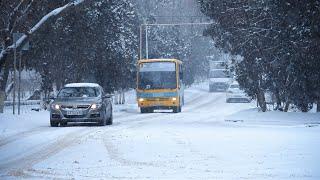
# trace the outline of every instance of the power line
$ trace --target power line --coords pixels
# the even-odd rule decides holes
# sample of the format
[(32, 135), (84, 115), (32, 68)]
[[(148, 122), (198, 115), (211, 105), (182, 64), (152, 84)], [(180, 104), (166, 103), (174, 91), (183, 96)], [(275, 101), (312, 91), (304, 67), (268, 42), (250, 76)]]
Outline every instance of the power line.
[(164, 24), (160, 23), (142, 24), (140, 26), (140, 60), (142, 57), (142, 32), (143, 26), (145, 26), (145, 30), (146, 40), (145, 39), (146, 47), (146, 57), (148, 60), (148, 40), (147, 33), (148, 33), (147, 31), (148, 27), (157, 26), (181, 26), (198, 25), (210, 25), (215, 23), (213, 22), (202, 22), (200, 23), (170, 23), (166, 24), (168, 23), (162, 23)]

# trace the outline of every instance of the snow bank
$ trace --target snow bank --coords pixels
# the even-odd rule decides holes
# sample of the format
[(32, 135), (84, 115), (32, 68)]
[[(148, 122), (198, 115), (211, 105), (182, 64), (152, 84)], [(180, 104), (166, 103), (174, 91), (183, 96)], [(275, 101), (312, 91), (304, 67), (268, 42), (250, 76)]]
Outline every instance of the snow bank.
[(291, 112), (270, 111), (266, 112), (259, 112), (257, 108), (252, 108), (248, 109), (237, 112), (225, 117), (225, 121), (236, 122), (243, 122), (247, 124), (273, 125), (277, 124), (278, 125), (309, 125), (313, 124), (315, 125), (320, 124), (320, 113), (313, 113)]
[(27, 113), (24, 113), (20, 115), (13, 115), (12, 112), (6, 111), (2, 115), (0, 112), (0, 139), (15, 134), (27, 131), (38, 128), (45, 127), (49, 127), (49, 112), (47, 111), (42, 111), (38, 112), (34, 111), (31, 111)]

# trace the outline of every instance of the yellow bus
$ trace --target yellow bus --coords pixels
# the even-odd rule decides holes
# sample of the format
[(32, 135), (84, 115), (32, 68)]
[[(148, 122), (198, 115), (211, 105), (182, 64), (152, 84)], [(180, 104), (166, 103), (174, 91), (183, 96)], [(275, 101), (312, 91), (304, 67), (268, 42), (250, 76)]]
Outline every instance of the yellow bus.
[(155, 110), (160, 109), (172, 109), (174, 113), (181, 112), (182, 107), (184, 103), (184, 88), (182, 80), (183, 78), (182, 61), (175, 59), (146, 59), (138, 61), (137, 78), (137, 89), (136, 87), (138, 107), (139, 106), (142, 113), (151, 113)]

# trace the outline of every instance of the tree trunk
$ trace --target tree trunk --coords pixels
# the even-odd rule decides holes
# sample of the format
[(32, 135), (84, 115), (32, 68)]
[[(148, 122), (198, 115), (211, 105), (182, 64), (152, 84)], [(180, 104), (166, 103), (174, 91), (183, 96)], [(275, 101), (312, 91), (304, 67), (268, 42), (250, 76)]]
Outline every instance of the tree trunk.
[(309, 108), (308, 110), (308, 104), (307, 103), (303, 103), (300, 108), (302, 112), (308, 112)]
[(279, 92), (277, 90), (275, 94), (276, 104), (277, 104), (275, 109), (273, 110), (278, 110), (282, 109), (281, 105), (281, 101)]
[(122, 104), (125, 104), (125, 92), (126, 91), (122, 90)]
[(260, 107), (262, 111), (262, 112), (266, 112), (267, 108), (265, 99), (265, 95), (263, 91), (261, 90), (259, 90), (257, 96), (257, 100)]
[(6, 55), (5, 59), (4, 68), (3, 66), (0, 70), (4, 72), (2, 74), (0, 71), (1, 76), (0, 77), (0, 113), (3, 113), (4, 104), (5, 98), (6, 100), (6, 95), (5, 91), (8, 78), (9, 74), (9, 64), (7, 58), (6, 60), (7, 56)]
[(290, 103), (288, 100), (285, 104), (284, 111), (284, 112), (288, 112), (289, 107)]
[(3, 113), (4, 109), (4, 103), (6, 96), (4, 91), (0, 91), (0, 113)]

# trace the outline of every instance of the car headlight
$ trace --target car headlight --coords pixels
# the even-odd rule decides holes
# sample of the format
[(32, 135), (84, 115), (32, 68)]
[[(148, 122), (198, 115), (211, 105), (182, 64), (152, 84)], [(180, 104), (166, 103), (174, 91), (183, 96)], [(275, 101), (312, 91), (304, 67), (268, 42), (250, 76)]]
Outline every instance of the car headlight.
[(174, 97), (170, 99), (173, 101), (176, 101), (177, 99), (178, 98)]
[(143, 102), (145, 100), (143, 98), (139, 98), (138, 100), (139, 102)]
[(103, 105), (99, 104), (94, 103), (94, 104), (91, 105), (91, 109), (97, 109), (101, 107)]
[(52, 109), (59, 110), (61, 106), (58, 104), (52, 104)]

